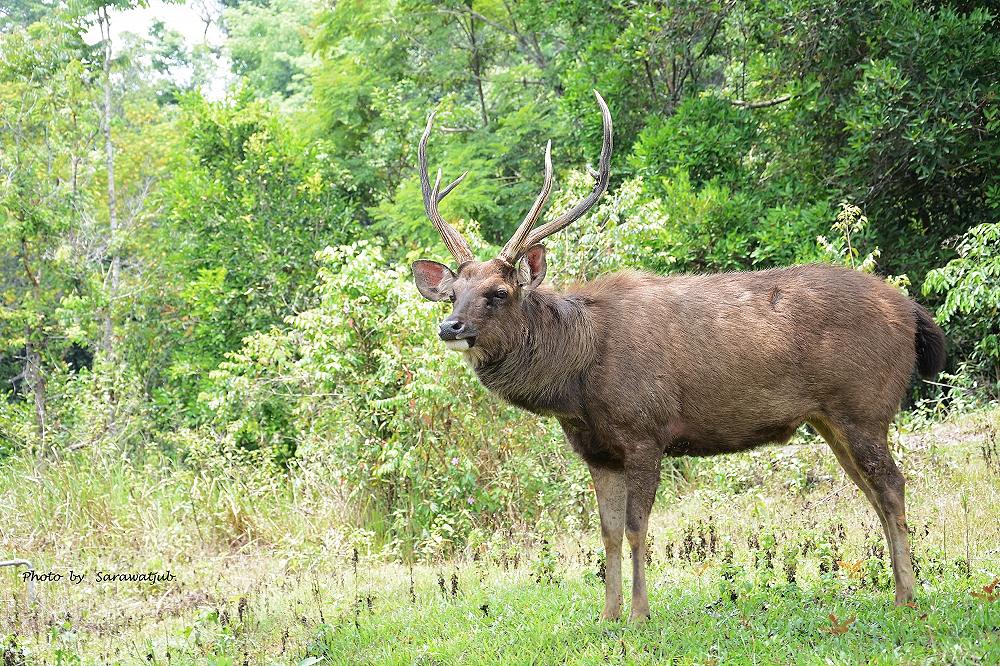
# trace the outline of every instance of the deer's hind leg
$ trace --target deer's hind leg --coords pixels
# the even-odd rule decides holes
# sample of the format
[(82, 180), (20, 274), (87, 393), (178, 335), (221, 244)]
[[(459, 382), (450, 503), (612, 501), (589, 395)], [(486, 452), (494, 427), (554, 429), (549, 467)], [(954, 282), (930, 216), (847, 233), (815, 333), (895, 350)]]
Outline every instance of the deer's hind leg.
[(844, 470), (870, 501), (879, 516), (889, 547), (895, 586), (895, 604), (903, 604), (912, 600), (914, 581), (907, 525), (905, 520), (904, 477), (890, 454), (887, 439), (888, 426), (883, 424), (861, 426), (811, 421), (833, 450)]
[(626, 510), (626, 484), (624, 470), (588, 465), (594, 484), (599, 510), (602, 540), (605, 548), (606, 561), (605, 576), (605, 605), (600, 619), (618, 619), (621, 613), (623, 596), (621, 571), (622, 547)]

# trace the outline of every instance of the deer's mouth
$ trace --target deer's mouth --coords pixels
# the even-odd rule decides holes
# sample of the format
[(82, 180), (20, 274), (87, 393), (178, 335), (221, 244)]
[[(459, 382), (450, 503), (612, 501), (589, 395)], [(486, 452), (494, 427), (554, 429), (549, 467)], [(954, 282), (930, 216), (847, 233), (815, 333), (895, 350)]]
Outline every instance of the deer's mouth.
[(450, 340), (444, 340), (444, 344), (449, 350), (456, 351), (465, 351), (474, 346), (476, 339), (475, 335), (463, 338)]

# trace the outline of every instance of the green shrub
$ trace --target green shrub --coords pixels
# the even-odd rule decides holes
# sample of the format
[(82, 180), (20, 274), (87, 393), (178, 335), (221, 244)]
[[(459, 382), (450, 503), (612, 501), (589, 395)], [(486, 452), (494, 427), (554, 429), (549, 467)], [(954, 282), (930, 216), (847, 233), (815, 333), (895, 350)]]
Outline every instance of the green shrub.
[(316, 271), (313, 254), (328, 243), (340, 243), (354, 233), (351, 209), (344, 200), (353, 180), (319, 142), (307, 143), (290, 130), (269, 104), (251, 99), (247, 88), (223, 102), (209, 102), (196, 96), (184, 98), (177, 128), (183, 132), (186, 148), (173, 157), (174, 172), (157, 194), (157, 201), (166, 211), (149, 241), (165, 250), (152, 279), (164, 287), (146, 292), (126, 338), (136, 371), (146, 376), (164, 428), (179, 422), (188, 425), (209, 418), (194, 400), (207, 377), (227, 353), (239, 348), (243, 337), (281, 323), (284, 316), (310, 306), (310, 287)]
[(970, 369), (986, 377), (993, 385), (995, 394), (1000, 383), (1000, 223), (977, 225), (963, 235), (956, 248), (958, 256), (943, 267), (929, 271), (923, 285), (923, 294), (942, 294), (945, 302), (937, 309), (936, 318), (946, 328), (952, 348), (967, 350)]
[[(696, 190), (684, 170), (678, 168), (652, 186), (643, 177), (626, 180), (606, 195), (600, 204), (580, 220), (545, 242), (553, 255), (550, 263), (554, 280), (587, 279), (615, 270), (642, 269), (662, 274), (685, 272), (755, 269), (819, 259), (822, 255), (815, 243), (816, 233), (828, 227), (831, 215), (826, 202), (808, 205), (783, 205), (765, 208), (748, 196), (736, 193), (715, 180)], [(568, 186), (556, 196), (550, 216), (562, 212), (578, 200), (592, 184), (585, 174), (570, 175)]]
[(473, 529), (537, 523), (542, 517), (559, 523), (579, 511), (579, 494), (572, 489), (587, 485), (586, 468), (573, 459), (557, 426), (536, 420), (488, 395), (457, 354), (444, 351), (434, 331), (443, 307), (420, 298), (405, 268), (388, 264), (379, 245), (363, 242), (322, 251), (316, 307), (287, 319), (287, 326), (251, 336), (211, 377), (215, 387), (202, 396), (218, 416), (209, 427), (225, 449), (248, 452), (266, 451), (278, 465), (327, 469), (357, 511), (356, 525), (374, 531), (377, 540), (400, 554), (437, 555), (462, 545)]
[(654, 117), (640, 134), (628, 162), (638, 175), (649, 177), (667, 173), (680, 166), (690, 175), (692, 183), (697, 187), (715, 179), (727, 184), (742, 183), (748, 178), (747, 155), (752, 146), (756, 129), (750, 113), (735, 106), (729, 101), (712, 94), (686, 98), (670, 116), (664, 119)]

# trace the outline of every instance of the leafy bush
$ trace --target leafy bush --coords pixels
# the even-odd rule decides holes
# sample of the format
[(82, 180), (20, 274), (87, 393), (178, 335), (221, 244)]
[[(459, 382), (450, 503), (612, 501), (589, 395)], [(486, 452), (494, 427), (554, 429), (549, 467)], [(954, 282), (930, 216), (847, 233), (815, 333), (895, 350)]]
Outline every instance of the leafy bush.
[(461, 545), (474, 528), (492, 531), (504, 524), (534, 523), (543, 518), (559, 522), (581, 509), (579, 488), (587, 488), (586, 467), (573, 459), (557, 427), (534, 420), (490, 397), (456, 354), (444, 351), (434, 332), (441, 306), (422, 300), (411, 283), (408, 270), (388, 265), (380, 246), (365, 241), (322, 251), (316, 307), (287, 319), (287, 326), (251, 336), (211, 375), (215, 386), (202, 397), (217, 415), (209, 430), (228, 450), (267, 451), (278, 465), (325, 468), (334, 477), (335, 490), (344, 493), (358, 510), (356, 525), (374, 531), (376, 538), (400, 554), (436, 555)]
[[(267, 104), (248, 99), (246, 89), (230, 101), (213, 103), (194, 96), (185, 100), (180, 125), (186, 137), (187, 148), (174, 157), (176, 173), (162, 188), (157, 199), (169, 211), (153, 238), (168, 250), (154, 281), (173, 288), (151, 289), (138, 320), (151, 323), (132, 327), (129, 338), (139, 371), (149, 376), (154, 399), (163, 412), (188, 424), (206, 417), (194, 402), (209, 371), (221, 361), (225, 353), (238, 349), (244, 336), (279, 324), (286, 315), (308, 307), (316, 267), (312, 256), (327, 243), (344, 241), (351, 228), (351, 214), (342, 197), (351, 180), (324, 152), (322, 144), (302, 145)], [(178, 404), (188, 407), (181, 416), (175, 408)]]
[[(847, 202), (841, 202), (839, 211), (831, 229), (837, 234), (830, 240), (824, 235), (817, 237), (817, 243), (827, 260), (847, 266), (864, 273), (875, 273), (881, 252), (878, 246), (874, 247), (861, 258), (862, 249), (871, 236), (869, 221), (860, 208)], [(886, 281), (907, 293), (907, 287), (911, 284), (907, 275), (893, 276), (886, 276)]]
[[(818, 231), (828, 226), (829, 210), (826, 202), (810, 205), (782, 205), (763, 209), (748, 196), (735, 193), (715, 180), (696, 190), (684, 170), (679, 168), (669, 175), (658, 178), (653, 187), (643, 178), (628, 179), (608, 193), (599, 205), (580, 220), (545, 242), (554, 253), (550, 263), (554, 279), (583, 279), (626, 268), (648, 270), (662, 274), (714, 270), (741, 270), (817, 260), (822, 256), (814, 241)], [(593, 185), (588, 176), (577, 172), (570, 176), (568, 186), (556, 196), (550, 215), (554, 215), (570, 207)]]
[(956, 245), (958, 256), (943, 267), (931, 271), (927, 274), (923, 287), (924, 294), (943, 294), (945, 300), (936, 313), (938, 321), (946, 328), (953, 348), (969, 350), (968, 359), (978, 373), (985, 375), (994, 385), (994, 393), (1000, 384), (1000, 223), (980, 224), (969, 230)]
[(748, 112), (715, 95), (689, 97), (681, 103), (672, 115), (664, 119), (653, 118), (639, 136), (629, 159), (630, 166), (640, 175), (647, 177), (668, 173), (677, 167), (683, 167), (690, 175), (692, 183), (700, 185), (716, 179), (728, 184), (741, 183), (748, 179), (747, 156), (753, 144), (755, 131), (753, 119)]

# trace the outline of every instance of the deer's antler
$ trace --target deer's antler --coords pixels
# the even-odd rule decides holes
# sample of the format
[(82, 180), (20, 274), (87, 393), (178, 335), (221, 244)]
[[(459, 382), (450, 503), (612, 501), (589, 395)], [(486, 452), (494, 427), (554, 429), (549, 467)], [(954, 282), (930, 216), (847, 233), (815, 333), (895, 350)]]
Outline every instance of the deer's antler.
[(551, 190), (552, 178), (551, 153), (551, 142), (547, 145), (545, 157), (545, 175), (542, 190), (534, 204), (516, 232), (504, 247), (498, 258), (512, 266), (526, 249), (564, 228), (578, 219), (594, 206), (607, 189), (610, 177), (610, 163), (613, 146), (613, 130), (611, 114), (604, 100), (595, 89), (594, 93), (602, 114), (603, 128), (603, 142), (597, 171), (588, 167), (588, 172), (595, 180), (594, 188), (590, 194), (562, 215), (532, 231)]
[(444, 220), (439, 212), (438, 205), (465, 177), (468, 172), (464, 173), (442, 190), (440, 188), (442, 172), (439, 168), (433, 187), (431, 186), (428, 171), (426, 148), (432, 128), (435, 112), (431, 112), (428, 118), (427, 124), (418, 147), (418, 154), (421, 188), (426, 214), (440, 234), (446, 246), (458, 265), (474, 260), (474, 256), (468, 244), (458, 231)]

